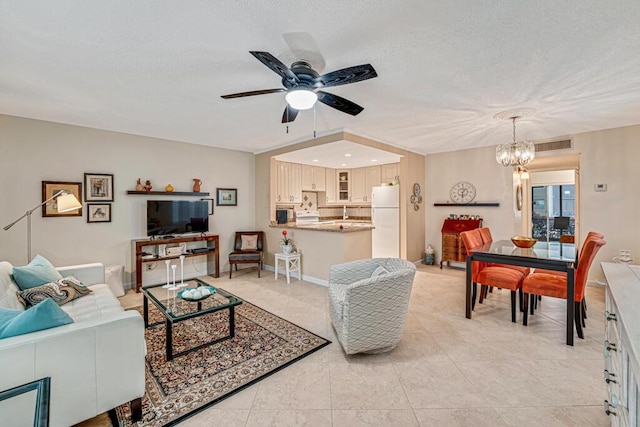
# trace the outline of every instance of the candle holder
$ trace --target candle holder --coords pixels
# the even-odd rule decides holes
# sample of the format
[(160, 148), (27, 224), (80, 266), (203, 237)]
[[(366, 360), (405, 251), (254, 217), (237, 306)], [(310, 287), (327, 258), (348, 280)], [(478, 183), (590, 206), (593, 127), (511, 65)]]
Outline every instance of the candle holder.
[(180, 284), (177, 286), (181, 287), (185, 287), (187, 286), (184, 282), (184, 263), (185, 255), (180, 255), (179, 260), (180, 258), (180, 267), (181, 271), (180, 278)]
[(165, 260), (166, 268), (166, 284), (161, 287), (167, 289), (171, 287), (170, 282), (169, 270), (170, 268), (170, 260)]
[(168, 288), (170, 291), (174, 291), (180, 288), (178, 287), (180, 286), (176, 286), (176, 271), (177, 267), (176, 265), (172, 265), (171, 267), (173, 275), (173, 281), (172, 285)]

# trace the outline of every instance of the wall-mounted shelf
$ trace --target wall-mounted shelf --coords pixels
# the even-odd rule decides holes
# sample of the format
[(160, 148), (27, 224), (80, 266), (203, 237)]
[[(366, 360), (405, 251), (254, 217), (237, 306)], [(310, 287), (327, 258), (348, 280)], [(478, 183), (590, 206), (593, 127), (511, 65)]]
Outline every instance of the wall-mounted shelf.
[(483, 202), (463, 204), (459, 204), (444, 202), (446, 203), (434, 203), (434, 206), (438, 207), (442, 206), (455, 207), (469, 207), (467, 206), (476, 207), (499, 207), (499, 203), (497, 202)]
[(164, 191), (141, 191), (129, 190), (126, 194), (133, 195), (166, 195), (189, 196), (208, 196), (211, 194), (208, 192), (188, 192), (174, 191), (170, 192)]

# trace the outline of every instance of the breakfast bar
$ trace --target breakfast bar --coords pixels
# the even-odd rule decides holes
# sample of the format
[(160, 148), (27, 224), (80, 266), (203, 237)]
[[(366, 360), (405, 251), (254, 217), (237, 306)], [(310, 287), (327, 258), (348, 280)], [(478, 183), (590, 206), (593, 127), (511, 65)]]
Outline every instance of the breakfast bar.
[(361, 259), (371, 258), (372, 252), (372, 239), (371, 232), (373, 228), (369, 222), (343, 221), (322, 221), (314, 224), (298, 224), (294, 223), (282, 224), (271, 224), (266, 231), (267, 246), (265, 253), (265, 264), (270, 265), (275, 265), (275, 253), (281, 252), (280, 247), (283, 230), (287, 229), (287, 235), (293, 242), (294, 249), (301, 253), (302, 270), (306, 280), (325, 285), (328, 281), (329, 267), (335, 264)]

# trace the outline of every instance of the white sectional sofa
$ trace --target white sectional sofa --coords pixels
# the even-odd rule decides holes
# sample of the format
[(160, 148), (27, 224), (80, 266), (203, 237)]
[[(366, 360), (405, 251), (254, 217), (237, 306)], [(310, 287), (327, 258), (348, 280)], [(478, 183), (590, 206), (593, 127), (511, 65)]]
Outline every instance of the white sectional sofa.
[[(72, 275), (81, 281), (92, 290), (91, 294), (67, 303), (61, 307), (73, 318), (74, 323), (58, 327), (0, 340), (0, 390), (4, 390), (45, 377), (51, 377), (50, 422), (51, 427), (67, 427), (112, 409), (124, 403), (131, 402), (133, 411), (139, 416), (141, 398), (144, 394), (145, 362), (144, 326), (142, 317), (135, 311), (125, 311), (104, 281), (104, 266), (98, 263), (56, 268), (64, 277)], [(33, 416), (33, 402), (23, 398), (13, 398), (0, 403), (0, 424), (8, 426), (23, 426), (26, 419)], [(15, 294), (18, 289), (11, 276), (13, 266), (7, 262), (0, 262), (0, 307), (23, 309)]]

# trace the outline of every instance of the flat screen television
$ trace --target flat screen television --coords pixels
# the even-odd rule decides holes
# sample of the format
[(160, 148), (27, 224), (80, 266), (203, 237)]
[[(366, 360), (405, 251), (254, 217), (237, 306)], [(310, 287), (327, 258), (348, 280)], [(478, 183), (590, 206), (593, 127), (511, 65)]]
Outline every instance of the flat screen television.
[(207, 200), (197, 201), (167, 200), (159, 201), (147, 200), (147, 236), (157, 236), (190, 233), (204, 233), (208, 232), (208, 204)]

